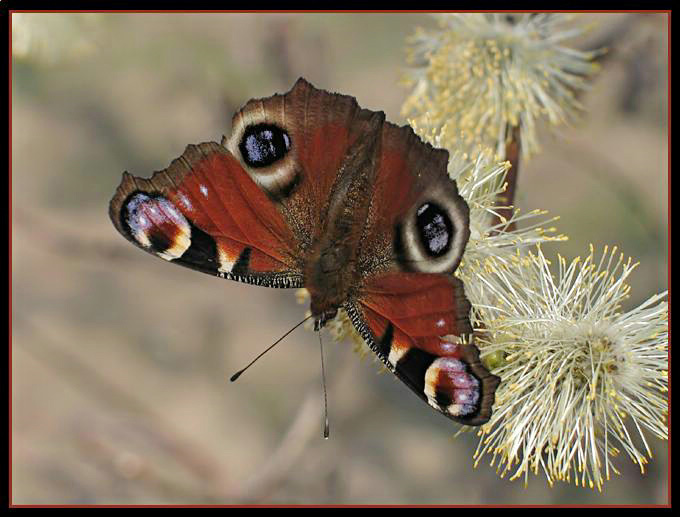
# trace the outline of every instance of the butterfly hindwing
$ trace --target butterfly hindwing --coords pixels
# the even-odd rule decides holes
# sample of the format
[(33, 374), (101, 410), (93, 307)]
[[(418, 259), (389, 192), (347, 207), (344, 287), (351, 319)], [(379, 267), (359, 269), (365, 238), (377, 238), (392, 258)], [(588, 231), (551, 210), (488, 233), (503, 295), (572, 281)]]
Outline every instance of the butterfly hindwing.
[[(333, 188), (346, 153), (357, 140), (364, 136), (364, 120), (374, 112), (360, 108), (354, 97), (318, 90), (301, 77), (289, 92), (262, 99), (253, 99), (233, 116), (231, 135), (223, 139), (223, 144), (236, 158), (250, 177), (276, 205), (290, 228), (303, 256), (307, 254), (314, 241), (318, 240), (323, 232)], [(278, 154), (282, 155), (279, 160), (272, 160)]]

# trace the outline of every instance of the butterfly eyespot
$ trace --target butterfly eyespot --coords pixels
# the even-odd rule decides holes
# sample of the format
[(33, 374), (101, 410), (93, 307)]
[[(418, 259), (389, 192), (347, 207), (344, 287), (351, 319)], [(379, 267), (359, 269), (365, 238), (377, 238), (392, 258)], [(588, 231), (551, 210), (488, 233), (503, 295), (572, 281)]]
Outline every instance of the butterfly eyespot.
[(192, 235), (191, 224), (171, 201), (160, 195), (149, 195), (142, 192), (133, 192), (123, 204), (121, 212), (121, 223), (128, 235), (142, 247), (169, 261), (179, 259), (190, 247), (192, 243)]
[(424, 392), (430, 405), (436, 407), (442, 411), (457, 417), (463, 417), (475, 414), (479, 410), (480, 394), (480, 381), (468, 371), (468, 367), (461, 360), (450, 357), (439, 357), (428, 367), (425, 375)]
[(455, 270), (460, 260), (469, 236), (467, 204), (457, 195), (452, 196), (449, 192), (442, 190), (433, 192), (423, 200), (412, 207), (399, 222), (395, 229), (393, 247), (397, 260), (405, 270), (431, 273), (449, 273)]
[(261, 121), (243, 127), (240, 122), (234, 136), (223, 143), (229, 151), (240, 159), (249, 176), (265, 191), (272, 201), (280, 202), (289, 197), (295, 192), (302, 179), (300, 171), (292, 151), (292, 141), (287, 131), (280, 126), (267, 121)]
[(244, 132), (240, 142), (239, 147), (243, 160), (247, 166), (255, 168), (267, 167), (281, 159), (291, 150), (291, 139), (286, 131), (272, 124), (261, 123), (247, 127)]
[(446, 211), (441, 207), (434, 203), (426, 202), (417, 209), (416, 216), (416, 224), (420, 240), (424, 250), (429, 255), (433, 257), (439, 257), (443, 255), (450, 249), (453, 238), (454, 227)]

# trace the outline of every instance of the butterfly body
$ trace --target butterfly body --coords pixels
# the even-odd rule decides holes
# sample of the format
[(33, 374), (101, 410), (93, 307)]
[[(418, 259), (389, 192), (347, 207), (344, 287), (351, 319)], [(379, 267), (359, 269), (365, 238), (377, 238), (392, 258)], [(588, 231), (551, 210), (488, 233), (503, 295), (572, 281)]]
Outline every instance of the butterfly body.
[(210, 142), (188, 147), (182, 156), (147, 180), (126, 174), (110, 204), (110, 216), (117, 229), (135, 245), (166, 260), (225, 278), (272, 287), (305, 287), (311, 295), (311, 310), (318, 331), (343, 308), (359, 333), (387, 367), (432, 407), (460, 423), (475, 425), (488, 421), (498, 380), (481, 365), (476, 347), (468, 342), (472, 334), (469, 318), (470, 307), (461, 281), (452, 275), (461, 259), (469, 234), (468, 208), (446, 171), (448, 153), (422, 142), (408, 126), (400, 127), (385, 121), (384, 113), (361, 109), (354, 98), (317, 89), (301, 78), (289, 93), (250, 101), (234, 116), (232, 133), (219, 144)]
[(324, 323), (335, 316), (340, 306), (353, 297), (352, 288), (360, 283), (362, 269), (359, 263), (361, 256), (361, 240), (364, 236), (370, 207), (365, 198), (365, 193), (370, 192), (374, 184), (379, 145), (379, 131), (375, 129), (382, 120), (377, 116), (377, 122), (366, 128), (366, 138), (359, 138), (348, 150), (342, 160), (340, 168), (332, 187), (323, 219), (324, 224), (320, 225), (310, 249), (305, 268), (305, 285), (310, 292), (311, 302), (310, 309), (315, 318), (317, 329), (321, 328)]

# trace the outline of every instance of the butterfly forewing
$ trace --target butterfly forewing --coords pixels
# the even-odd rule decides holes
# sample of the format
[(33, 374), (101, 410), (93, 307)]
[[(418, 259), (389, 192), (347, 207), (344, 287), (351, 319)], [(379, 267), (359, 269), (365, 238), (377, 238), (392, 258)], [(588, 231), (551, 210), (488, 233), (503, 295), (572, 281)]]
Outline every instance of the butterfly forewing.
[(432, 407), (458, 422), (470, 425), (478, 425), (488, 420), (494, 399), (494, 391), (500, 379), (488, 372), (479, 361), (478, 350), (471, 344), (472, 330), (469, 321), (470, 305), (464, 294), (462, 282), (454, 277), (437, 274), (409, 273), (391, 273), (377, 276), (365, 284), (357, 303), (349, 304), (347, 311), (355, 327), (387, 367)]
[(264, 193), (250, 178), (230, 153), (216, 142), (188, 146), (184, 154), (164, 170), (154, 174), (151, 179), (136, 178), (126, 173), (110, 205), (110, 215), (115, 227), (127, 238), (146, 251), (172, 262), (208, 273), (245, 282), (276, 287), (299, 287), (303, 283), (293, 238), (290, 230)]

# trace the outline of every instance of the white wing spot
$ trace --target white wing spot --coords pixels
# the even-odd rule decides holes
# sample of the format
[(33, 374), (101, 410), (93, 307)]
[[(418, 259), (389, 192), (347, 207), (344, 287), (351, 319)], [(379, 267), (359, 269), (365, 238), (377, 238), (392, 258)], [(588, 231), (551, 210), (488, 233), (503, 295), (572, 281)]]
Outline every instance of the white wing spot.
[(207, 198), (208, 196), (208, 189), (205, 185), (201, 184), (199, 188), (201, 193)]
[(183, 193), (180, 193), (179, 196), (181, 202), (186, 209), (191, 211), (193, 208), (191, 202), (187, 196)]

